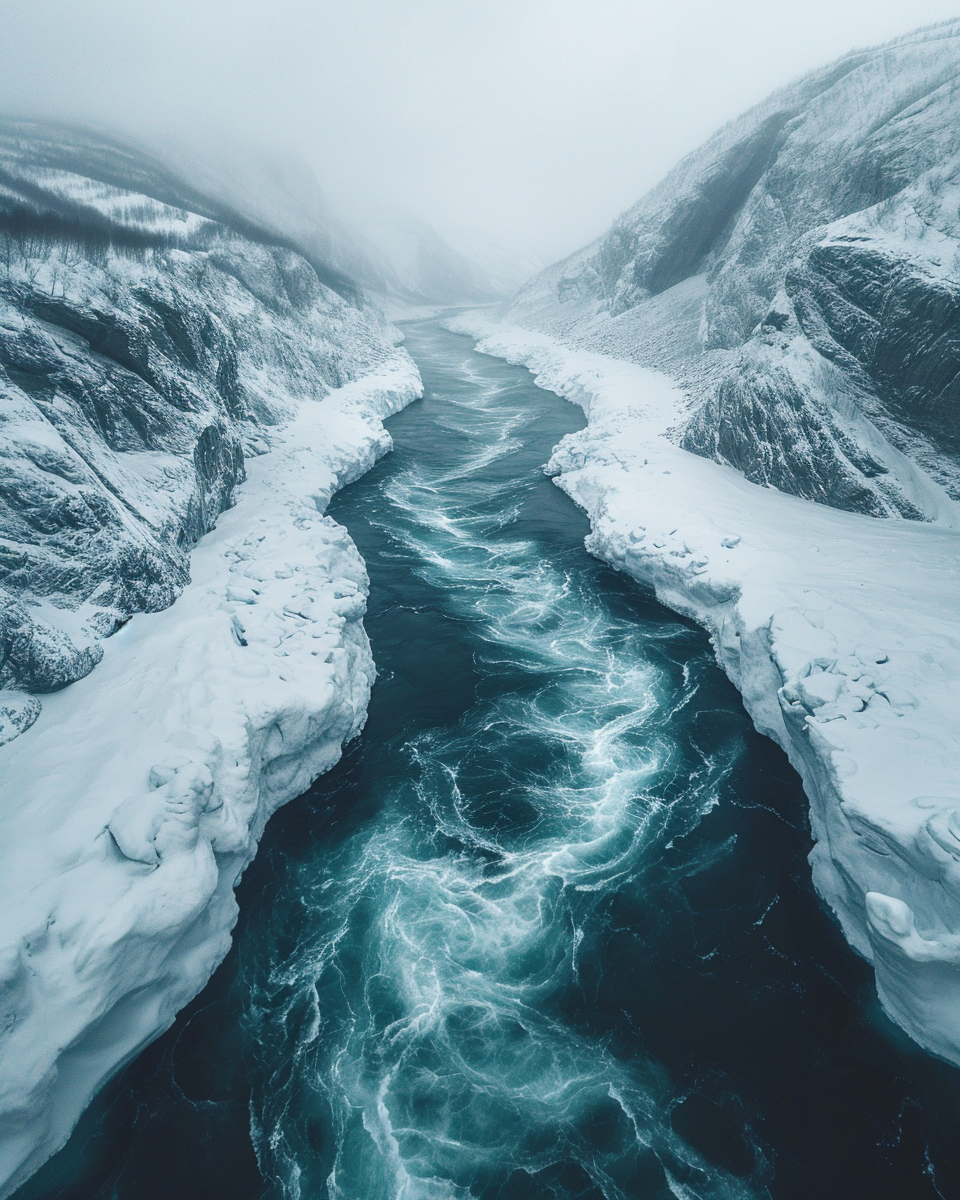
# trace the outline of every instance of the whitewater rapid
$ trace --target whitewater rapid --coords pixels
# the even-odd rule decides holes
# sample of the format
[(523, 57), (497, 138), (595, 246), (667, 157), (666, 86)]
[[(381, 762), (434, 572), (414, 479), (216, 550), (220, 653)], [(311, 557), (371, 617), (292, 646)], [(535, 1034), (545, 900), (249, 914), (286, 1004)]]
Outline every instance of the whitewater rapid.
[[(679, 727), (712, 665), (705, 653), (689, 657), (691, 634), (683, 624), (615, 610), (595, 584), (595, 570), (576, 542), (548, 548), (552, 510), (537, 511), (533, 497), (546, 489), (541, 448), (529, 433), (543, 413), (517, 403), (520, 382), (477, 373), (465, 354), (457, 383), (436, 407), (436, 441), (388, 474), (371, 521), (443, 601), (448, 619), (468, 626), (475, 653), (475, 695), (461, 715), (397, 740), (395, 779), (386, 781), (376, 814), (324, 860), (306, 862), (292, 888), (307, 913), (305, 941), (275, 960), (253, 1003), (254, 1038), (290, 1063), (282, 1085), (263, 1097), (256, 1144), (289, 1195), (352, 1197), (457, 1197), (484, 1180), (537, 1177), (541, 1188), (559, 1163), (606, 1196), (650, 1194), (749, 1195), (754, 1189), (705, 1163), (671, 1129), (665, 1080), (648, 1064), (624, 1061), (569, 1012), (571, 993), (582, 993), (580, 950), (595, 945), (613, 896), (638, 885), (663, 854), (714, 806), (739, 743), (723, 736), (708, 747), (692, 746)], [(310, 1120), (326, 1127), (330, 1153), (309, 1153)]]

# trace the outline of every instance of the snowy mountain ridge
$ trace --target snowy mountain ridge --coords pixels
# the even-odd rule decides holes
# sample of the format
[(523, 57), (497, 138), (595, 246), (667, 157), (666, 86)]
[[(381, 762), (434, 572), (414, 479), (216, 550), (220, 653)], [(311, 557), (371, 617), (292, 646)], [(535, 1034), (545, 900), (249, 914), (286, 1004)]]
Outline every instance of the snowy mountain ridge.
[[(188, 188), (177, 191), (162, 168), (98, 143), (7, 125), (0, 141), (0, 331), (4, 434), (1, 445), (7, 483), (0, 500), (4, 544), (0, 556), (0, 584), (3, 594), (0, 741), (23, 729), (38, 707), (22, 695), (46, 693), (86, 674), (100, 657), (100, 640), (136, 612), (169, 605), (186, 582), (188, 550), (231, 502), (234, 486), (243, 478), (245, 457), (267, 450), (273, 429), (289, 420), (303, 397), (322, 395), (387, 360), (394, 352), (378, 315), (355, 302), (352, 285), (321, 262), (318, 269), (348, 297), (322, 283), (314, 265), (241, 220), (239, 230), (209, 202), (186, 209)], [(124, 170), (142, 192), (118, 186)]]
[(927, 1050), (960, 1065), (960, 620), (956, 606), (960, 550), (960, 445), (957, 441), (960, 304), (960, 21), (951, 21), (847, 58), (794, 84), (719, 132), (592, 245), (534, 279), (496, 314), (461, 318), (450, 327), (483, 339), (479, 349), (528, 365), (541, 384), (582, 404), (589, 416), (588, 429), (561, 442), (550, 465), (559, 483), (591, 516), (589, 548), (704, 625), (758, 728), (780, 742), (805, 781), (816, 845), (811, 855), (814, 881), (854, 947), (872, 963), (885, 1010)]

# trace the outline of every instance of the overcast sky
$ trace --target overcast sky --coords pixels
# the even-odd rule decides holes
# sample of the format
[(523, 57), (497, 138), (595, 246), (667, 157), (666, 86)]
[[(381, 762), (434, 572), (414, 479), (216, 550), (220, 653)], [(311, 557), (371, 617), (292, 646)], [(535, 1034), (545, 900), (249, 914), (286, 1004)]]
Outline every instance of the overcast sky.
[(330, 200), (348, 219), (359, 204), (380, 203), (421, 216), (449, 237), (463, 231), (491, 237), (550, 261), (585, 244), (718, 126), (784, 83), (856, 46), (869, 45), (960, 13), (960, 0), (738, 0), (274, 0), (0, 0), (0, 103), (7, 110), (109, 122), (121, 129), (204, 138), (225, 130), (231, 137), (297, 152), (312, 164)]

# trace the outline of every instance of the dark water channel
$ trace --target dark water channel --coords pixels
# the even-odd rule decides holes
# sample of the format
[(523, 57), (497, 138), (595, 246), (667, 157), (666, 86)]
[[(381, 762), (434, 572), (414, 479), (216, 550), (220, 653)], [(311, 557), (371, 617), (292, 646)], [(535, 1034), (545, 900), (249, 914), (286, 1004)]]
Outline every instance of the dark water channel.
[(585, 519), (539, 470), (556, 441), (583, 421), (574, 406), (536, 388), (526, 371), (472, 353), (469, 343), (428, 322), (409, 326), (408, 344), (423, 373), (427, 396), (390, 422), (396, 452), (335, 499), (331, 515), (346, 525), (369, 566), (371, 593), (367, 624), (380, 674), (365, 731), (334, 771), (274, 818), (240, 889), (241, 917), (233, 952), (210, 984), (170, 1031), (102, 1092), (66, 1148), (19, 1193), (18, 1200), (253, 1200), (256, 1196), (358, 1200), (605, 1200), (766, 1196), (794, 1200), (960, 1197), (960, 1073), (919, 1053), (878, 1011), (868, 968), (853, 956), (811, 892), (804, 794), (781, 752), (753, 732), (735, 691), (715, 665), (705, 636), (584, 552)]

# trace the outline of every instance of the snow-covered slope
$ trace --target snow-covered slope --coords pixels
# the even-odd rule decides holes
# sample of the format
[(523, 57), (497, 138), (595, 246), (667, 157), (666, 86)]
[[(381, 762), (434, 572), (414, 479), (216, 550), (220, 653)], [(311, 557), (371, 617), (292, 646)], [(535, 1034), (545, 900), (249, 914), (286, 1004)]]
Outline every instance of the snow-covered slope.
[(585, 405), (589, 427), (561, 443), (552, 462), (557, 481), (590, 515), (592, 551), (656, 589), (660, 598), (706, 625), (758, 728), (779, 740), (803, 776), (812, 807), (814, 881), (853, 945), (873, 963), (885, 1009), (926, 1048), (960, 1066), (960, 536), (958, 412), (960, 267), (960, 22), (951, 22), (843, 60), (785, 90), (716, 135), (592, 245), (527, 285), (497, 316), (463, 318), (453, 327), (483, 338), (481, 349), (529, 365), (541, 383)]
[(738, 467), (749, 479), (853, 511), (922, 518), (928, 514), (913, 494), (913, 476), (897, 453), (904, 452), (952, 492), (960, 496), (956, 315), (960, 284), (960, 84), (960, 22), (952, 21), (873, 50), (859, 51), (787, 88), (717, 133), (592, 245), (529, 283), (510, 304), (504, 319), (674, 374), (698, 403), (676, 436), (690, 450)]
[(322, 514), (334, 490), (367, 468), (390, 446), (381, 419), (421, 393), (417, 369), (380, 318), (332, 266), (306, 258), (262, 228), (195, 193), (146, 156), (80, 132), (17, 125), (0, 130), (0, 735), (0, 1192), (4, 1195), (64, 1141), (85, 1103), (105, 1077), (169, 1024), (177, 1010), (200, 989), (226, 951), (235, 915), (233, 888), (271, 812), (331, 766), (363, 721), (374, 668), (361, 622), (366, 591), (365, 569), (345, 532)]
[(273, 429), (289, 420), (305, 397), (316, 397), (375, 368), (395, 353), (379, 317), (321, 283), (314, 265), (239, 219), (235, 225), (206, 200), (188, 208), (189, 190), (152, 161), (81, 134), (17, 125), (0, 128), (0, 445), (5, 479), (0, 491), (0, 646), (0, 685), (18, 693), (4, 698), (1, 741), (16, 733), (38, 708), (22, 694), (48, 692), (86, 674), (100, 657), (99, 641), (135, 612), (168, 606), (186, 581), (189, 549), (230, 503), (247, 455), (267, 450)]

